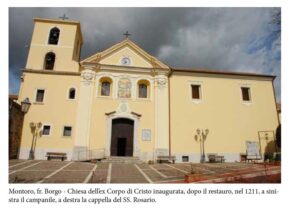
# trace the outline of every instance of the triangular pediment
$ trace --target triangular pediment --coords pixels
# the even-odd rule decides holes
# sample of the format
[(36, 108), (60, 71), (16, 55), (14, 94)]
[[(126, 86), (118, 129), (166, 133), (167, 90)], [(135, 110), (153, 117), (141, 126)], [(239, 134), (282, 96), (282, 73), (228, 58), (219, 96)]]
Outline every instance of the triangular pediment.
[(169, 67), (157, 59), (146, 52), (129, 39), (125, 39), (125, 40), (105, 50), (85, 59), (80, 63), (95, 63), (103, 65), (108, 65), (125, 66), (131, 67), (154, 68), (163, 68), (168, 69)]

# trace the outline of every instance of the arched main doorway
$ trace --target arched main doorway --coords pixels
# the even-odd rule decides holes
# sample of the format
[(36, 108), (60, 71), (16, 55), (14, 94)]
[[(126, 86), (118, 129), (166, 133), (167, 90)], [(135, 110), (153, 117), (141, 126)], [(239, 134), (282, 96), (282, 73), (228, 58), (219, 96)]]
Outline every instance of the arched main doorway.
[(111, 144), (110, 151), (111, 149), (111, 156), (133, 156), (133, 137), (134, 125), (134, 121), (129, 119), (123, 118), (117, 118), (112, 120)]

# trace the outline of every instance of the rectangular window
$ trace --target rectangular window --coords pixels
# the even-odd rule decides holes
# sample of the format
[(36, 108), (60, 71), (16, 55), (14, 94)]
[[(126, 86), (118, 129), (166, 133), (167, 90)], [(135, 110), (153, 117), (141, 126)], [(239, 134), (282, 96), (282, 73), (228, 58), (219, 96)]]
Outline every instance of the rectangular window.
[(192, 93), (192, 99), (201, 99), (201, 95), (200, 92), (201, 86), (199, 85), (191, 85)]
[(139, 98), (147, 98), (147, 85), (143, 84), (139, 84)]
[(44, 125), (43, 127), (42, 134), (45, 135), (50, 135), (50, 131), (51, 127), (50, 125)]
[(72, 127), (70, 126), (64, 126), (63, 132), (63, 136), (71, 136), (72, 132)]
[(110, 83), (108, 82), (102, 82), (101, 85), (101, 96), (110, 96)]
[(45, 90), (41, 89), (38, 89), (36, 95), (36, 100), (34, 101), (39, 102), (43, 102), (44, 100), (44, 98)]
[(182, 156), (182, 162), (189, 162), (189, 156)]
[(248, 87), (241, 87), (242, 95), (243, 102), (244, 101), (251, 101), (250, 88)]

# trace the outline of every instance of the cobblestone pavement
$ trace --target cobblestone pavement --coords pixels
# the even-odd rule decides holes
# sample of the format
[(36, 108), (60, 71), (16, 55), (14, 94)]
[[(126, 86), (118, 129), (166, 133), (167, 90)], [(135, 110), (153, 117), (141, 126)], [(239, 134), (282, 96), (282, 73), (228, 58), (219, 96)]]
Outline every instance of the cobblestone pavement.
[[(262, 183), (271, 181), (265, 179), (267, 176), (261, 176), (266, 172), (266, 167), (262, 165), (249, 163), (219, 163), (209, 164), (211, 163), (199, 164), (182, 163), (174, 164), (156, 164), (152, 165), (144, 164), (103, 163), (97, 163), (61, 161), (15, 160), (9, 160), (9, 182), (12, 183), (185, 183), (185, 176), (190, 174), (191, 172), (200, 174), (204, 177), (203, 182), (210, 183), (221, 182), (228, 183), (229, 181), (220, 180), (219, 178), (240, 176), (244, 174), (259, 174), (260, 180), (253, 180), (253, 182), (258, 182)], [(248, 179), (244, 181), (240, 179), (234, 182), (244, 182), (251, 183), (252, 181)], [(275, 168), (280, 179), (280, 166)], [(276, 179), (275, 182), (281, 182)]]

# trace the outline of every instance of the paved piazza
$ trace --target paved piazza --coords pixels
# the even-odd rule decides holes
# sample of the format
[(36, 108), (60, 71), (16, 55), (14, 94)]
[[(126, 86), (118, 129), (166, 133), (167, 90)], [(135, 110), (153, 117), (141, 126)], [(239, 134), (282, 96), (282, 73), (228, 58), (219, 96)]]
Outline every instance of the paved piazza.
[[(144, 164), (105, 163), (97, 163), (60, 161), (16, 160), (9, 160), (9, 182), (12, 183), (186, 183), (185, 176), (191, 173), (201, 174), (202, 178), (201, 183), (226, 183), (230, 182), (229, 178), (236, 178), (241, 176), (245, 176), (245, 180), (236, 180), (233, 182), (262, 183), (280, 183), (280, 177), (281, 171), (280, 166), (265, 166), (260, 164), (246, 163), (218, 163), (192, 164), (188, 163), (168, 164), (156, 164), (152, 165)], [(269, 173), (276, 178), (269, 177)]]

